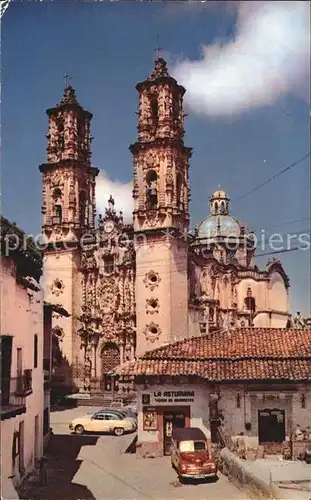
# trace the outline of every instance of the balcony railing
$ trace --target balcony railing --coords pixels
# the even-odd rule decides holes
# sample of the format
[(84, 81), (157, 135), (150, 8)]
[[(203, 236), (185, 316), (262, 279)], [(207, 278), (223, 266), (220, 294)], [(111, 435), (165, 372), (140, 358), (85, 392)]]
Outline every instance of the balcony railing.
[(1, 420), (12, 417), (25, 412), (26, 410), (26, 398), (32, 391), (32, 370), (25, 370), (23, 374), (18, 376), (14, 378), (6, 379), (1, 379)]

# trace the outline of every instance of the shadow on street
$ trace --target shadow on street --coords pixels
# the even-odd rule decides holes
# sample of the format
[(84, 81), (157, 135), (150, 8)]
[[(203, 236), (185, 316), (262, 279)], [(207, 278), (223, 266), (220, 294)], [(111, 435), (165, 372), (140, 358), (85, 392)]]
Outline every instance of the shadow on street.
[(98, 438), (93, 436), (53, 435), (48, 449), (45, 454), (46, 459), (47, 486), (40, 486), (40, 481), (38, 475), (35, 477), (31, 476), (24, 481), (18, 491), (20, 499), (35, 500), (90, 500), (95, 498), (86, 486), (78, 484), (72, 484), (72, 480), (80, 467), (82, 460), (77, 460), (81, 447), (95, 445)]

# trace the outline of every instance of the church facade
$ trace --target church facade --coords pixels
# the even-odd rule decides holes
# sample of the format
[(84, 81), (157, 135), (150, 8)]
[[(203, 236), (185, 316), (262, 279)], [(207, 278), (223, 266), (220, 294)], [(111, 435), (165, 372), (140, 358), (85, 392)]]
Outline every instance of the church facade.
[(210, 198), (210, 214), (191, 232), (189, 227), (190, 215), (189, 210), (190, 192), (189, 169), (192, 150), (184, 144), (184, 124), (183, 97), (186, 90), (169, 75), (165, 60), (158, 58), (155, 63), (152, 75), (136, 86), (139, 96), (137, 141), (129, 147), (133, 157), (133, 191), (134, 207), (132, 224), (125, 224), (122, 212), (117, 212), (116, 207), (122, 200), (109, 199), (105, 213), (96, 217), (95, 194), (96, 177), (99, 171), (91, 165), (91, 114), (80, 106), (72, 86), (66, 86), (63, 98), (57, 106), (47, 110), (49, 125), (46, 163), (41, 165), (43, 230), (45, 240), (44, 263), (45, 301), (63, 306), (70, 314), (70, 318), (53, 317), (54, 346), (56, 370), (78, 391), (89, 393), (112, 389), (111, 371), (118, 365), (142, 355), (147, 351), (189, 337), (200, 336), (233, 326), (285, 328), (289, 317), (289, 281), (280, 262), (274, 260), (262, 271), (256, 266), (254, 236), (245, 224), (231, 216), (228, 195), (219, 189)]

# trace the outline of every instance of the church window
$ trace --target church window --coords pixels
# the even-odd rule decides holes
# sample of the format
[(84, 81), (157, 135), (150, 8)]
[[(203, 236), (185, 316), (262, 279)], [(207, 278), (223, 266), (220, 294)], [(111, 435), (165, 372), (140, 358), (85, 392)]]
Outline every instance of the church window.
[(156, 274), (152, 272), (150, 272), (148, 276), (149, 281), (152, 283), (156, 283), (158, 280), (158, 278)]
[(219, 213), (218, 212), (218, 204), (216, 201), (215, 206), (215, 214)]
[(147, 174), (146, 178), (147, 184), (147, 203), (148, 209), (156, 209), (157, 207), (158, 202), (157, 181), (157, 175), (155, 171), (154, 170), (150, 170)]
[(146, 307), (147, 313), (152, 314), (157, 313), (158, 311), (159, 305), (159, 301), (157, 298), (153, 297), (152, 297), (146, 300)]
[(256, 303), (254, 298), (252, 295), (252, 291), (250, 287), (248, 287), (247, 291), (247, 295), (244, 301), (246, 308), (249, 312), (254, 313), (256, 309)]
[(152, 270), (147, 273), (146, 273), (145, 277), (143, 281), (145, 284), (146, 288), (148, 288), (152, 291), (158, 286), (160, 281), (161, 281), (159, 274)]
[(199, 323), (200, 329), (200, 333), (204, 334), (205, 332), (206, 334), (206, 322), (201, 322)]
[(60, 188), (55, 188), (53, 192), (54, 208), (54, 213), (56, 220), (57, 223), (61, 223), (62, 221), (62, 200), (61, 202), (62, 194)]
[(107, 274), (112, 274), (114, 271), (114, 257), (109, 255), (104, 257), (104, 272)]
[(220, 213), (223, 214), (225, 213), (225, 205), (224, 201), (221, 202)]
[(60, 189), (61, 188), (55, 188), (53, 192), (53, 197), (56, 202), (58, 200), (61, 199), (62, 195), (62, 193)]
[(156, 335), (158, 332), (158, 330), (156, 326), (151, 326), (150, 328), (150, 332), (152, 335)]
[(60, 204), (56, 204), (55, 207), (55, 214), (57, 218), (60, 223), (62, 222), (62, 206)]

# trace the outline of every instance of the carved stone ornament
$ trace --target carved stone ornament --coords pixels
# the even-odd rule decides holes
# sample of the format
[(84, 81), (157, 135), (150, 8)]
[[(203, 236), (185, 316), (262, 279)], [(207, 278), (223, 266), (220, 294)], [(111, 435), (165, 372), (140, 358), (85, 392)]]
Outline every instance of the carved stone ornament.
[(145, 277), (143, 281), (145, 283), (145, 287), (152, 291), (158, 286), (161, 280), (161, 279), (159, 276), (159, 274), (152, 270), (147, 273), (146, 273)]
[(118, 291), (118, 285), (116, 280), (114, 277), (110, 278), (110, 279), (106, 277), (101, 275), (100, 278), (97, 289), (97, 301), (99, 308), (101, 314), (110, 314), (114, 313), (117, 309), (117, 304), (119, 296)]
[(65, 334), (64, 333), (64, 329), (57, 325), (56, 326), (52, 328), (52, 335), (54, 335), (58, 340), (62, 340)]
[(51, 285), (50, 288), (52, 292), (52, 294), (56, 295), (57, 297), (61, 294), (63, 293), (65, 286), (63, 282), (63, 281), (58, 278), (56, 278)]
[(167, 167), (166, 178), (166, 184), (167, 188), (172, 188), (173, 186), (173, 177), (171, 165)]
[(83, 253), (81, 259), (81, 268), (87, 270), (93, 269), (97, 267), (97, 264), (96, 259), (93, 253)]
[(149, 314), (154, 314), (159, 312), (159, 299), (154, 297), (152, 297), (146, 299), (146, 313)]
[(150, 324), (146, 325), (145, 329), (143, 331), (144, 336), (145, 334), (146, 339), (153, 343), (159, 339), (162, 332), (158, 324), (151, 322)]
[(54, 238), (55, 241), (58, 241), (62, 240), (63, 235), (61, 227), (54, 227), (53, 231), (53, 235), (52, 239)]
[(158, 212), (154, 210), (150, 210), (146, 212), (147, 220), (147, 225), (150, 227), (155, 227), (158, 222)]
[(115, 341), (116, 339), (116, 332), (115, 334), (116, 323), (113, 314), (105, 314), (102, 319), (102, 333), (105, 340), (106, 341)]
[(152, 168), (156, 169), (156, 157), (154, 153), (150, 153), (146, 156), (145, 161), (145, 165), (147, 169)]
[(55, 174), (57, 175), (52, 176), (51, 181), (53, 187), (58, 187), (62, 185), (62, 178), (59, 174)]

